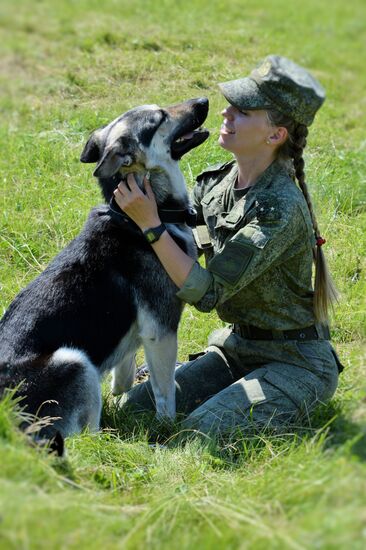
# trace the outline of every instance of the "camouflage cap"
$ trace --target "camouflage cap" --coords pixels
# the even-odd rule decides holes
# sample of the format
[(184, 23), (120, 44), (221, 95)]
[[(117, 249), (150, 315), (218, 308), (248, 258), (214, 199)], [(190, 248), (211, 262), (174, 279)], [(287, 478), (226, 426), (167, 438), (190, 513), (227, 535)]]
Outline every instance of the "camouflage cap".
[(229, 102), (240, 110), (258, 110), (275, 109), (288, 116), (297, 122), (308, 126), (313, 122), (315, 114), (325, 99), (325, 91), (318, 81), (306, 70), (285, 57), (269, 54), (259, 66), (252, 71), (248, 77), (226, 82), (219, 84), (220, 90)]

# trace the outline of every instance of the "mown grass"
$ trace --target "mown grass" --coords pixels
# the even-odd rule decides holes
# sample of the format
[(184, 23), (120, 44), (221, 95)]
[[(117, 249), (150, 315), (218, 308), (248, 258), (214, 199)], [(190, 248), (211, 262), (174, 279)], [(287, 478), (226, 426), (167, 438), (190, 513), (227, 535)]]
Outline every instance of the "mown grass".
[[(225, 442), (193, 441), (179, 443), (179, 427), (161, 430), (160, 445), (151, 446), (158, 428), (145, 419), (121, 418), (105, 387), (104, 431), (98, 434), (83, 434), (67, 441), (68, 457), (61, 463), (28, 446), (16, 427), (20, 416), (8, 400), (0, 404), (0, 548), (206, 548), (364, 548), (366, 536), (366, 465), (365, 328), (366, 173), (365, 106), (366, 75), (362, 56), (366, 35), (366, 8), (363, 0), (294, 3), (283, 0), (209, 2), (97, 0), (21, 0), (17, 3), (2, 0), (0, 7), (0, 310), (1, 314), (18, 291), (41, 271), (58, 251), (79, 231), (91, 206), (101, 200), (89, 167), (77, 161), (88, 133), (129, 108), (142, 103), (167, 104), (202, 95), (209, 96), (211, 107), (207, 123), (213, 137), (181, 162), (189, 186), (200, 169), (229, 157), (215, 145), (223, 103), (215, 84), (242, 75), (268, 53), (281, 53), (309, 67), (324, 85), (329, 96), (311, 131), (306, 156), (308, 178), (320, 223), (327, 240), (326, 253), (342, 297), (332, 319), (333, 338), (346, 367), (334, 400), (320, 409), (309, 427), (292, 434), (237, 437)], [(209, 332), (220, 324), (215, 314), (203, 315), (187, 307), (180, 329), (179, 359), (204, 347)]]

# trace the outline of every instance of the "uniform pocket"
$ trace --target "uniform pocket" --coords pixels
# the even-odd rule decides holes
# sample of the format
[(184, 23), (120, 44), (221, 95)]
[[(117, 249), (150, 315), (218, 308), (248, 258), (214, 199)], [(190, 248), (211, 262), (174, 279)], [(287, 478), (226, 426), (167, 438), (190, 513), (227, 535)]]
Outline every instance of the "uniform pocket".
[(296, 342), (296, 346), (300, 354), (307, 362), (309, 371), (320, 377), (324, 384), (323, 399), (326, 400), (333, 396), (338, 384), (338, 368), (336, 360), (334, 356), (334, 351), (330, 343), (324, 340), (316, 340), (318, 341), (304, 342)]
[(299, 408), (303, 408), (307, 410), (314, 408), (318, 402), (323, 400), (324, 386), (322, 379), (318, 376), (308, 370), (287, 365), (280, 365), (276, 365), (268, 366), (264, 378), (268, 382), (275, 387), (295, 404)]
[(203, 217), (210, 233), (212, 239), (214, 237), (214, 233), (215, 227), (217, 220), (217, 218), (220, 214), (221, 206), (215, 199), (215, 195), (208, 195), (203, 198), (201, 202)]
[(313, 340), (315, 341), (305, 342), (295, 341), (294, 343), (298, 352), (301, 356), (304, 361), (309, 365), (309, 370), (310, 370), (316, 373), (322, 373), (324, 369), (324, 365), (327, 361), (331, 361), (333, 364), (333, 359), (331, 355), (328, 350), (324, 348), (323, 341)]
[(343, 367), (339, 361), (339, 359), (335, 351), (332, 347), (329, 341), (321, 340), (313, 340), (315, 341), (301, 342), (295, 342), (296, 347), (302, 358), (309, 364), (309, 369), (316, 373), (320, 372), (322, 373), (335, 370), (338, 370)]
[(209, 193), (208, 195), (204, 197), (201, 201), (201, 205), (203, 210), (204, 217), (213, 215), (217, 215), (222, 209), (222, 207), (221, 200), (220, 202), (214, 194), (210, 195)]
[(233, 231), (242, 226), (244, 218), (244, 213), (242, 209), (235, 209), (235, 207), (232, 211), (228, 212), (222, 212), (218, 217), (215, 229), (223, 227), (229, 230)]

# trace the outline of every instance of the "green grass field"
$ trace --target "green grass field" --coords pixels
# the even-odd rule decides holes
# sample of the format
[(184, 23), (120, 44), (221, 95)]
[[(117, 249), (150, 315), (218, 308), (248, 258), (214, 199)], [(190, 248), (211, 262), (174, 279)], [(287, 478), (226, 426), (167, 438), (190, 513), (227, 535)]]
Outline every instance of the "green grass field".
[[(159, 437), (164, 446), (151, 446), (155, 428), (142, 420), (137, 426), (131, 418), (121, 418), (105, 387), (104, 430), (97, 434), (86, 433), (67, 440), (68, 456), (62, 463), (27, 445), (17, 429), (20, 414), (8, 400), (0, 403), (0, 549), (128, 549), (151, 548), (253, 549), (366, 548), (366, 394), (365, 387), (366, 277), (366, 137), (366, 74), (364, 63), (366, 36), (366, 5), (364, 0), (244, 1), (117, 0), (2, 0), (0, 6), (0, 309), (1, 315), (19, 290), (43, 270), (52, 257), (80, 231), (90, 208), (101, 200), (90, 166), (79, 164), (80, 151), (90, 131), (133, 106), (145, 103), (167, 104), (202, 95), (210, 98), (211, 108), (207, 123), (212, 138), (181, 161), (188, 186), (207, 165), (229, 158), (216, 144), (223, 102), (216, 83), (243, 75), (268, 53), (284, 54), (310, 69), (324, 84), (328, 97), (311, 130), (306, 159), (308, 179), (320, 224), (327, 241), (325, 252), (342, 297), (332, 317), (332, 334), (346, 368), (333, 401), (319, 409), (310, 426), (298, 433), (238, 438), (222, 443), (195, 440), (183, 446), (178, 442), (179, 426)], [(180, 329), (179, 359), (204, 348), (209, 332), (221, 324), (214, 314), (204, 315), (187, 306)]]

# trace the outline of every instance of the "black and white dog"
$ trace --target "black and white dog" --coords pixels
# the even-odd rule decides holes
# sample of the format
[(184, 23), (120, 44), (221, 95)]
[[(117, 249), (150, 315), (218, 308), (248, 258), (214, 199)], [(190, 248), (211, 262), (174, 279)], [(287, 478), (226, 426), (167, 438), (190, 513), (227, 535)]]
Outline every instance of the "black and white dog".
[(113, 201), (113, 190), (128, 173), (133, 172), (139, 185), (148, 170), (162, 220), (177, 243), (194, 258), (196, 251), (189, 224), (192, 214), (184, 179), (178, 165), (180, 157), (206, 140), (208, 132), (200, 128), (208, 114), (208, 99), (199, 98), (166, 108), (150, 105), (134, 108), (92, 134), (86, 144), (81, 157), (82, 162), (97, 164), (94, 174), (98, 179), (107, 204), (93, 209), (82, 231), (52, 262), (45, 270), (17, 296), (0, 321), (0, 397), (6, 388), (16, 387), (26, 411), (40, 418), (50, 417), (54, 420), (42, 428), (37, 437), (52, 440), (56, 436), (61, 439), (86, 427), (98, 430), (101, 410), (100, 376), (113, 369), (112, 391), (115, 395), (127, 391), (133, 383), (135, 372), (135, 352), (143, 344), (150, 371), (158, 416), (174, 418), (175, 412), (174, 374), (177, 350), (177, 329), (183, 306), (176, 296), (177, 289), (166, 273), (138, 227), (121, 212)]

